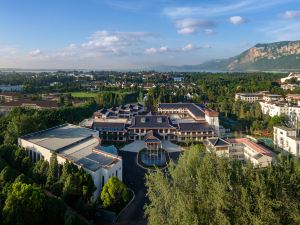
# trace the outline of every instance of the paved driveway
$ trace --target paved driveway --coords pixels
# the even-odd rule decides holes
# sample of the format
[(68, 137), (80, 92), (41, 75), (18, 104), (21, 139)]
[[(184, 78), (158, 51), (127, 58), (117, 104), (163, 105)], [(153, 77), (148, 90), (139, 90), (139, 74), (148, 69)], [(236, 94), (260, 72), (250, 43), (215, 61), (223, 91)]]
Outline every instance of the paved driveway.
[[(146, 148), (144, 141), (135, 141), (125, 146), (121, 149), (122, 151), (133, 152), (137, 153), (138, 152), (144, 148)], [(183, 148), (169, 141), (162, 141), (162, 148), (166, 150), (166, 151), (170, 153), (171, 152), (179, 152), (184, 150)]]
[(135, 198), (133, 202), (126, 208), (126, 210), (121, 213), (116, 223), (118, 225), (146, 225), (147, 221), (144, 217), (144, 206), (146, 202), (146, 188), (144, 184), (145, 180), (144, 177), (147, 170), (143, 169), (136, 164), (136, 159), (137, 153), (129, 152), (123, 151), (125, 152), (119, 152), (123, 160), (123, 182), (130, 188), (135, 192)]
[[(115, 224), (118, 225), (146, 225), (148, 221), (144, 217), (144, 206), (147, 201), (146, 194), (145, 179), (144, 177), (147, 171), (147, 170), (143, 169), (136, 164), (136, 159), (137, 153), (122, 151), (120, 153), (123, 159), (123, 182), (130, 188), (135, 192), (135, 198), (133, 202), (121, 213), (118, 219)], [(180, 153), (178, 152), (170, 153), (170, 158), (177, 161)]]

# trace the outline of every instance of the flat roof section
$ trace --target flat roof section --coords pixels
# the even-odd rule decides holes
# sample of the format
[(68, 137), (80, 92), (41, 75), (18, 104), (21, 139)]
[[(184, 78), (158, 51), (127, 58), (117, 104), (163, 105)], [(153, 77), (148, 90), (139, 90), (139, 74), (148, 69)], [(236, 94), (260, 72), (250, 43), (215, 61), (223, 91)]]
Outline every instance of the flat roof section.
[(60, 126), (59, 126), (38, 132), (23, 136), (21, 138), (35, 144), (53, 151), (59, 152), (59, 150), (80, 142), (92, 136), (97, 134), (97, 131), (85, 128), (70, 124), (65, 124)]

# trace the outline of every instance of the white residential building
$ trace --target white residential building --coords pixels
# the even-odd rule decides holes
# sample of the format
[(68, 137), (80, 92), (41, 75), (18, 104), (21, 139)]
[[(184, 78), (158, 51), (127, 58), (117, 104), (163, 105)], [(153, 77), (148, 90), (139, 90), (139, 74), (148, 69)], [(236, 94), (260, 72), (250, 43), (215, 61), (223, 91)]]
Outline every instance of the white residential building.
[(281, 78), (280, 82), (281, 80), (281, 83), (287, 82), (285, 81), (295, 78), (298, 82), (300, 79), (300, 73), (290, 73), (287, 77)]
[(289, 94), (286, 96), (286, 100), (290, 103), (295, 105), (300, 106), (300, 94)]
[(228, 156), (234, 159), (244, 161), (248, 160), (256, 167), (264, 167), (268, 166), (272, 163), (273, 155), (271, 151), (262, 146), (258, 144), (253, 142), (246, 138), (225, 139), (217, 138), (209, 138), (205, 143), (206, 147), (208, 151), (214, 151), (219, 156)]
[(285, 115), (289, 117), (294, 116), (298, 116), (296, 117), (300, 118), (300, 106), (291, 105), (287, 103), (277, 102), (265, 102), (261, 101), (260, 104), (262, 113), (266, 115), (266, 114), (272, 117), (274, 116), (278, 116)]
[(267, 91), (260, 91), (262, 92), (252, 93), (236, 93), (235, 96), (235, 101), (239, 100), (244, 101), (250, 103), (252, 103), (260, 101), (265, 101), (269, 102), (274, 101), (283, 101), (284, 99), (285, 98), (281, 95), (275, 94), (271, 94)]
[(281, 84), (281, 88), (284, 90), (296, 90), (294, 89), (299, 88), (299, 85), (295, 84)]
[(102, 188), (111, 176), (116, 176), (122, 181), (122, 158), (114, 154), (103, 151), (100, 145), (101, 142), (98, 131), (85, 128), (70, 124), (65, 124), (56, 127), (23, 136), (18, 139), (18, 145), (28, 150), (29, 155), (33, 162), (35, 162), (42, 158), (45, 160), (49, 161), (53, 153), (57, 154), (57, 160), (62, 165), (65, 161), (69, 161), (82, 168), (91, 175), (97, 189), (94, 194), (94, 199), (97, 198)]
[(277, 126), (279, 127), (274, 127), (274, 147), (279, 150), (281, 150), (285, 152), (287, 152), (296, 156), (299, 156), (300, 152), (300, 138), (297, 129), (283, 126)]

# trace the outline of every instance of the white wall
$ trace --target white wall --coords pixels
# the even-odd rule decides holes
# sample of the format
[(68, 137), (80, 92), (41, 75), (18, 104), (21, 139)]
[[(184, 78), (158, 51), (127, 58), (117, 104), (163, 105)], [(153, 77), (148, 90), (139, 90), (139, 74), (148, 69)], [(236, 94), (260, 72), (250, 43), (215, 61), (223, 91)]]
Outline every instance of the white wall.
[[(94, 172), (83, 167), (84, 170), (91, 175), (95, 185), (97, 189), (94, 193), (93, 197), (94, 201), (99, 195), (101, 191), (103, 186), (102, 181), (102, 176), (104, 176), (104, 183), (106, 183), (111, 176), (116, 176), (116, 171), (118, 171), (118, 177), (122, 182), (122, 160), (119, 156), (119, 160), (115, 165), (114, 163), (111, 167), (105, 168), (101, 168)], [(52, 155), (51, 151), (47, 149), (30, 142), (26, 140), (19, 138), (18, 140), (18, 144), (24, 148), (28, 150), (30, 150), (42, 155), (43, 156), (45, 160), (50, 161), (50, 159)], [(66, 160), (66, 159), (58, 154), (57, 159), (59, 164), (63, 164)]]

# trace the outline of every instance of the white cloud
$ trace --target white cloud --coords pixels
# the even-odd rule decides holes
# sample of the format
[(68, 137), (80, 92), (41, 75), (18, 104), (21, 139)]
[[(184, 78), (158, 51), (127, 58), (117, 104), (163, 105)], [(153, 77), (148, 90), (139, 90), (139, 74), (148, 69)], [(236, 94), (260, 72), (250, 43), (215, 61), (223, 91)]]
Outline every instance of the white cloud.
[(152, 36), (152, 34), (144, 32), (109, 32), (105, 30), (101, 31), (98, 31), (93, 34), (89, 39), (91, 39), (89, 41), (81, 44), (82, 49), (96, 49), (101, 51), (107, 53), (119, 54), (124, 48), (135, 45), (139, 43), (145, 38), (151, 36)]
[(163, 53), (178, 52), (176, 53), (183, 52), (187, 52), (194, 51), (205, 48), (209, 48), (211, 47), (210, 45), (206, 45), (200, 46), (189, 43), (189, 44), (186, 45), (182, 47), (178, 48), (173, 48), (171, 49), (166, 46), (163, 46), (159, 48), (154, 48), (154, 47), (146, 49), (145, 52), (147, 54), (154, 54)]
[(16, 47), (12, 46), (0, 46), (0, 55), (1, 57), (5, 57), (12, 56), (18, 53), (18, 49)]
[(206, 29), (210, 29), (211, 27), (215, 27), (215, 22), (210, 20), (197, 19), (191, 18), (184, 18), (186, 19), (181, 19), (176, 21), (175, 24), (177, 28), (177, 32), (180, 34), (194, 34), (198, 32), (201, 28), (205, 30)]
[(154, 54), (158, 52), (159, 51), (155, 48), (149, 48), (145, 50), (145, 53), (148, 54)]
[(229, 22), (232, 24), (237, 25), (241, 24), (246, 23), (246, 19), (242, 18), (244, 17), (238, 16), (232, 16), (229, 18)]
[(240, 0), (232, 3), (222, 4), (211, 4), (194, 6), (172, 7), (168, 7), (163, 10), (163, 14), (173, 18), (185, 17), (196, 16), (210, 16), (208, 17), (215, 16), (228, 15), (234, 13), (238, 13), (251, 11), (255, 11), (263, 9), (277, 5), (282, 4), (293, 1), (294, 0), (272, 0), (268, 1), (254, 0)]
[(204, 29), (203, 32), (206, 34), (210, 35), (215, 34), (215, 31), (212, 29), (206, 28), (208, 29)]
[(286, 11), (282, 14), (281, 15), (282, 18), (287, 19), (292, 19), (300, 17), (300, 10), (295, 10), (293, 11)]
[(273, 21), (269, 23), (264, 25), (263, 28), (259, 29), (258, 31), (265, 35), (269, 41), (284, 41), (295, 40), (299, 40), (300, 34), (300, 22), (296, 21), (294, 22), (282, 20), (280, 21)]
[(29, 54), (29, 56), (33, 57), (38, 56), (42, 54), (42, 51), (39, 49), (33, 49), (35, 50), (31, 50), (28, 54)]
[(145, 52), (147, 54), (152, 54), (161, 53), (165, 53), (171, 51), (167, 46), (162, 46), (159, 48), (152, 48), (154, 47), (146, 49)]
[(195, 46), (192, 44), (187, 44), (186, 46), (182, 47), (182, 51), (190, 51), (195, 50)]

